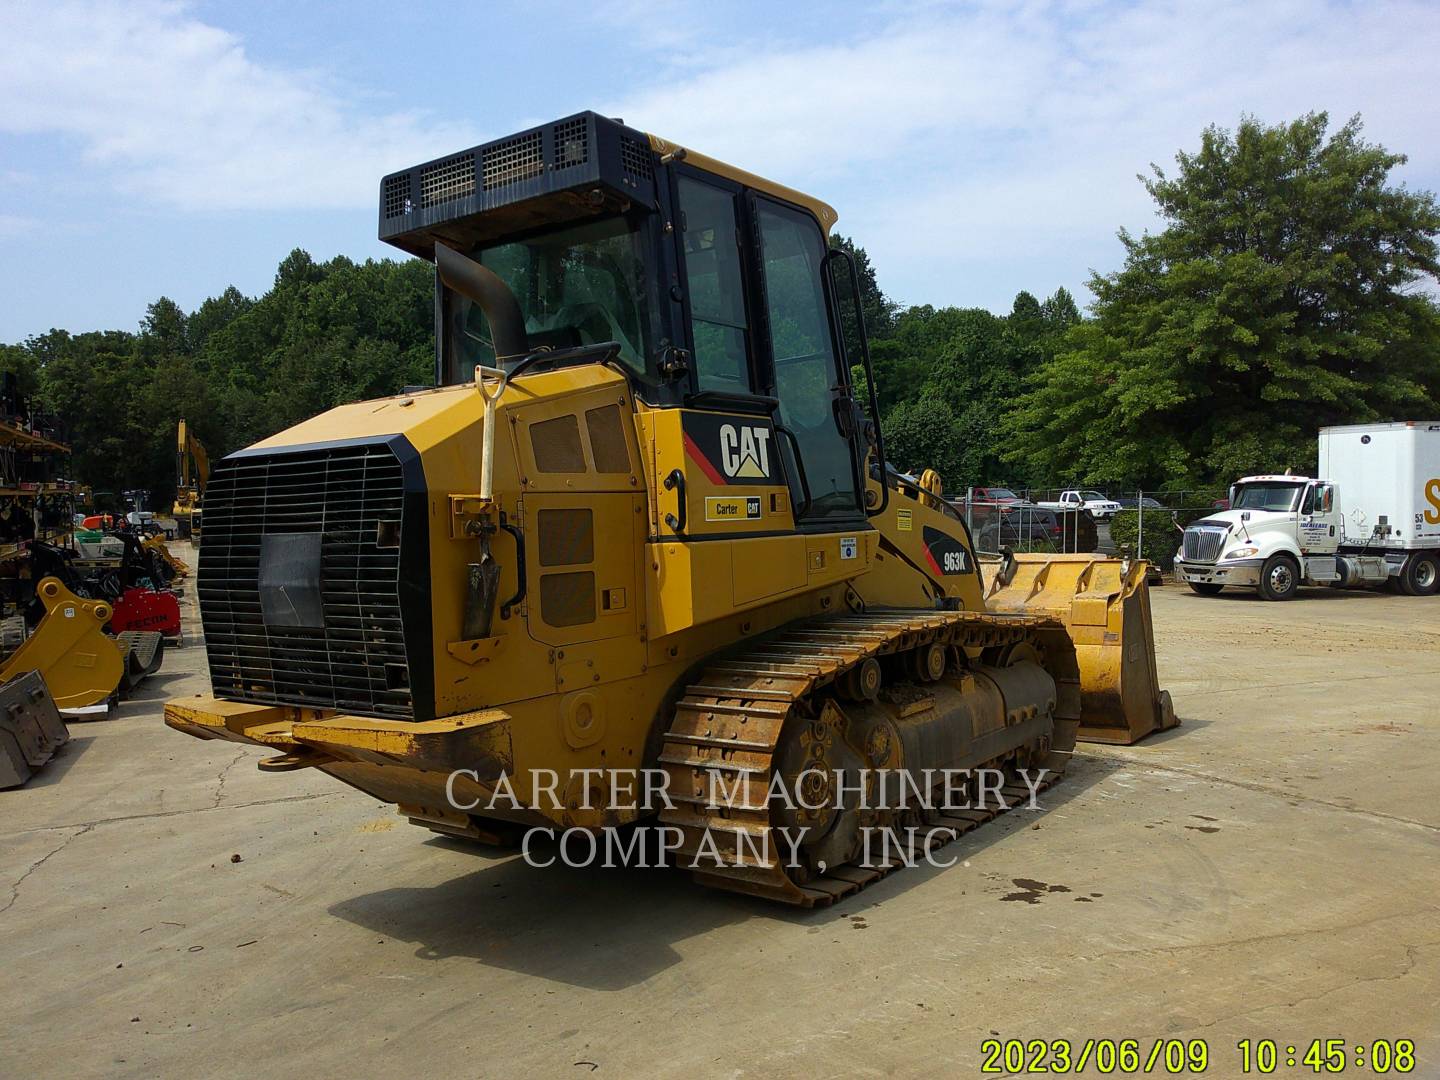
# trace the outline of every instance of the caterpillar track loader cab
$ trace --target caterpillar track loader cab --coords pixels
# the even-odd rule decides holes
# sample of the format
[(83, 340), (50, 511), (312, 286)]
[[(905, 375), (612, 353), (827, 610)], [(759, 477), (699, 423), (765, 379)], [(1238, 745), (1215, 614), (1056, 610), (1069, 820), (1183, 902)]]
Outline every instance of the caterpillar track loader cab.
[[(872, 396), (858, 396), (851, 368), (868, 369), (853, 268), (826, 240), (837, 215), (825, 203), (606, 118), (587, 112), (385, 177), (380, 190), (380, 237), (436, 265), (437, 386), (334, 409), (220, 461), (208, 482), (198, 584), (214, 697), (172, 701), (166, 721), (182, 732), (272, 747), (262, 769), (317, 768), (400, 808), (413, 822), (449, 834), (502, 843), (527, 826), (594, 828), (627, 824), (659, 808), (639, 795), (636, 769), (664, 776), (662, 820), (703, 882), (801, 905), (831, 902), (890, 868), (863, 855), (862, 832), (917, 823), (912, 811), (862, 809), (855, 795), (883, 771), (995, 770), (1013, 795), (1022, 768), (1053, 780), (1065, 767), (1079, 728), (1126, 740), (1174, 720), (1156, 682), (1143, 568), (1097, 558), (997, 565), (987, 587), (966, 529), (941, 498), (933, 475), (922, 488), (887, 469)], [(954, 836), (994, 811), (922, 814)], [(807, 809), (767, 797), (769, 786), (805, 777)], [(779, 831), (806, 837), (782, 858)]]

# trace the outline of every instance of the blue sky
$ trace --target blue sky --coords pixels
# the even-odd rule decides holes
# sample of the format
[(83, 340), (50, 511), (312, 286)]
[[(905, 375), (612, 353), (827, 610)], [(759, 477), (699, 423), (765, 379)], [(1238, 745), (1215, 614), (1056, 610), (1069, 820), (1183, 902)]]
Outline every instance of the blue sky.
[(1440, 189), (1439, 4), (1218, 0), (1201, 3), (772, 3), (594, 0), (590, 3), (288, 2), (5, 3), (0, 20), (0, 342), (51, 329), (135, 328), (149, 301), (166, 294), (188, 310), (231, 283), (254, 295), (267, 289), (279, 259), (299, 245), (318, 257), (387, 255), (375, 236), (375, 196), (382, 173), (589, 107), (825, 198), (840, 210), (840, 229), (868, 248), (885, 289), (903, 303), (980, 305), (1004, 312), (1022, 287), (1042, 295), (1063, 284), (1082, 297), (1089, 269), (1113, 270), (1121, 255), (1114, 231), (1154, 224), (1136, 174), (1195, 145), (1206, 123), (1233, 126), (1243, 112), (1274, 122), (1323, 108), (1337, 121), (1361, 112), (1369, 138), (1411, 155), (1398, 177), (1413, 188)]

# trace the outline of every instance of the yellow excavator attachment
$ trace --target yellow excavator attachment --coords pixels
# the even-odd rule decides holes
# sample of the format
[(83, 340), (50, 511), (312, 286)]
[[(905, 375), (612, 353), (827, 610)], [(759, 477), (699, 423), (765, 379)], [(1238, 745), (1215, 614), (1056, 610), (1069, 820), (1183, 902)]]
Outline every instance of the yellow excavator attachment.
[(142, 549), (156, 552), (161, 560), (170, 568), (176, 578), (184, 578), (189, 576), (189, 567), (171, 553), (165, 541), (157, 534), (146, 538), (142, 543)]
[(989, 611), (1045, 615), (1061, 621), (1076, 653), (1081, 683), (1082, 713), (1079, 740), (1130, 745), (1154, 731), (1163, 731), (1178, 724), (1168, 691), (1159, 689), (1145, 563), (1091, 554), (1031, 554), (1016, 554), (993, 566), (985, 598)]
[(39, 672), (59, 710), (84, 709), (104, 703), (117, 691), (127, 670), (127, 651), (103, 630), (112, 613), (109, 603), (79, 598), (54, 577), (47, 577), (37, 585), (37, 592), (47, 612), (24, 642), (0, 666), (0, 685), (27, 671)]

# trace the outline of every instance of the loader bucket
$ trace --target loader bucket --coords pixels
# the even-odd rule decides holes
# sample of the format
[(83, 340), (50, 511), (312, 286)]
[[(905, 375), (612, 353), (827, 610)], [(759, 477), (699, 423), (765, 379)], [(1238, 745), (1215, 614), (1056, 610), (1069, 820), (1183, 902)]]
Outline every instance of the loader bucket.
[(1018, 554), (998, 565), (985, 599), (990, 611), (1047, 615), (1062, 622), (1074, 648), (1080, 678), (1081, 716), (1078, 738), (1085, 741), (1131, 745), (1153, 731), (1165, 730), (1178, 724), (1168, 692), (1159, 688), (1145, 562), (1115, 559), (1091, 554)]
[(0, 789), (22, 786), (69, 739), (69, 733), (43, 680), (37, 672), (28, 671), (4, 682), (0, 687)]
[(58, 709), (84, 709), (106, 702), (120, 687), (126, 668), (126, 655), (119, 644), (102, 630), (112, 615), (109, 603), (79, 598), (69, 591), (57, 578), (47, 577), (35, 589), (47, 612), (21, 646), (0, 664), (0, 683), (28, 671), (38, 671)]

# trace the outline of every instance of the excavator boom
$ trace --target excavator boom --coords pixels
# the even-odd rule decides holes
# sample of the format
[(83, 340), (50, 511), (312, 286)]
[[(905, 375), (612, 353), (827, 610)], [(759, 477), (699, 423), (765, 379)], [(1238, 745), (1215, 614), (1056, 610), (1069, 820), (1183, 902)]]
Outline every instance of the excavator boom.
[(186, 420), (181, 418), (177, 426), (177, 493), (172, 513), (182, 538), (198, 540), (200, 532), (201, 505), (210, 474), (209, 459), (204, 447), (189, 429)]

